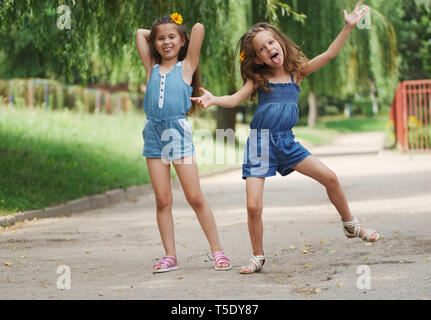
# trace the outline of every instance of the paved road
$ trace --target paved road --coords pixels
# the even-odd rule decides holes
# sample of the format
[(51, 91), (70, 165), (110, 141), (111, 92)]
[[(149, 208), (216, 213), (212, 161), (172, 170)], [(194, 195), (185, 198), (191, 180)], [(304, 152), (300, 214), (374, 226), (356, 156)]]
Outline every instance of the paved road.
[[(174, 210), (177, 250), (180, 267), (178, 271), (155, 275), (151, 274), (151, 267), (163, 254), (161, 242), (156, 223), (153, 195), (141, 197), (136, 203), (128, 202), (100, 210), (91, 211), (64, 218), (52, 218), (25, 222), (0, 233), (0, 299), (287, 299), (414, 299), (431, 298), (431, 162), (431, 154), (402, 155), (397, 152), (363, 152), (363, 155), (347, 153), (343, 156), (323, 151), (321, 160), (337, 173), (347, 196), (352, 212), (368, 226), (379, 231), (384, 239), (370, 245), (358, 239), (347, 239), (342, 231), (338, 214), (328, 200), (324, 188), (316, 182), (297, 173), (283, 178), (279, 176), (267, 180), (264, 195), (264, 246), (267, 259), (263, 272), (252, 275), (239, 275), (239, 267), (246, 262), (251, 252), (246, 222), (245, 197), (245, 185), (239, 170), (201, 179), (202, 188), (214, 212), (223, 246), (233, 262), (233, 270), (217, 273), (208, 257), (208, 245), (194, 214), (185, 201), (181, 189), (174, 189)], [(70, 289), (58, 290), (56, 281), (67, 273), (56, 274), (60, 264), (70, 267)]]

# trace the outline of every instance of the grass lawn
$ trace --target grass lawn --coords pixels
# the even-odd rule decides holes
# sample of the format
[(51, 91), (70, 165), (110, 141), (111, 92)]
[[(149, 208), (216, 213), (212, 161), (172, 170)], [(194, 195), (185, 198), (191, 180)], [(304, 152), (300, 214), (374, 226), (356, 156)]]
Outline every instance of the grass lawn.
[[(52, 112), (42, 109), (25, 109), (1, 106), (0, 111), (0, 215), (8, 214), (20, 211), (43, 208), (48, 206), (62, 203), (88, 195), (102, 193), (108, 190), (149, 183), (149, 177), (145, 160), (142, 154), (143, 145), (142, 132), (145, 116), (140, 113), (110, 115), (102, 114), (87, 114), (65, 110)], [(225, 144), (216, 144), (209, 140), (197, 139), (195, 146), (197, 151), (214, 149), (214, 155), (225, 149)], [(221, 170), (233, 164), (221, 164), (201, 163), (199, 167), (200, 172), (205, 172)], [(232, 146), (227, 146), (227, 153), (235, 152)], [(241, 160), (237, 156), (236, 165)], [(172, 177), (176, 173), (172, 168)], [(203, 125), (196, 121), (196, 126)]]
[[(141, 134), (145, 118), (142, 113), (120, 114), (113, 115), (80, 113), (66, 110), (58, 111), (48, 111), (42, 108), (34, 109), (25, 109), (1, 106), (0, 111), (0, 215), (8, 214), (20, 211), (42, 208), (86, 196), (105, 192), (107, 190), (149, 183), (149, 177), (145, 160), (142, 156), (143, 141)], [(248, 132), (248, 125), (239, 124), (237, 128), (237, 147), (221, 142), (214, 143), (212, 137), (202, 138), (197, 130), (205, 128), (215, 129), (215, 119), (193, 118), (194, 142), (198, 158), (200, 173), (219, 171), (231, 166), (239, 166), (242, 162), (242, 155)], [(297, 127), (293, 130), (296, 136), (312, 144), (320, 144), (330, 142), (339, 132), (371, 131), (384, 129), (385, 120), (359, 119), (355, 119), (331, 121), (324, 119), (315, 128)], [(210, 156), (207, 162), (201, 161), (208, 152)], [(224, 154), (224, 159), (217, 158), (220, 154)], [(231, 159), (226, 155), (235, 155)], [(172, 168), (172, 177), (176, 173)]]

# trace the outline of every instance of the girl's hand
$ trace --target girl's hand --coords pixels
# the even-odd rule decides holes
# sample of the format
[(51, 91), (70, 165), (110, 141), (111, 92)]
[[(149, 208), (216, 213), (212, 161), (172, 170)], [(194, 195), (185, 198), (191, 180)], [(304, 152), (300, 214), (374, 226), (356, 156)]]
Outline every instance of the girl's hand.
[(200, 91), (204, 93), (202, 96), (198, 97), (191, 97), (190, 100), (195, 102), (202, 106), (205, 109), (214, 104), (215, 104), (215, 98), (213, 94), (207, 90), (201, 87), (200, 90)]
[(362, 9), (359, 12), (359, 7), (362, 3), (358, 2), (354, 10), (351, 14), (348, 14), (346, 10), (344, 10), (344, 17), (346, 25), (350, 26), (351, 28), (355, 27), (358, 22), (370, 11), (370, 7), (366, 6)]

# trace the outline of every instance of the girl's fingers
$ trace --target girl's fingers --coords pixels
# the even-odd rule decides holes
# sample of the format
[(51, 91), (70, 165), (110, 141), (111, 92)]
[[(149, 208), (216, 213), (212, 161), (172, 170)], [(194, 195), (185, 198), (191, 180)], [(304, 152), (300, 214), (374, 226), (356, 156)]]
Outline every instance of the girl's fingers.
[(358, 2), (355, 7), (354, 12), (356, 12), (361, 4), (361, 2)]

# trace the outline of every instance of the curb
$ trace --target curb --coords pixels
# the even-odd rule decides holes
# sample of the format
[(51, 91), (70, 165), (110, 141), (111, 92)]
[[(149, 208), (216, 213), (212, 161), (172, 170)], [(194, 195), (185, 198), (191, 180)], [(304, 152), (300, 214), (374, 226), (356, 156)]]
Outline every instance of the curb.
[[(85, 197), (69, 201), (64, 204), (46, 207), (46, 208), (38, 210), (33, 210), (22, 212), (17, 212), (12, 215), (0, 216), (0, 227), (5, 227), (28, 220), (57, 217), (65, 216), (68, 217), (74, 214), (97, 209), (101, 209), (116, 204), (128, 201), (135, 202), (142, 196), (148, 195), (153, 193), (153, 189), (151, 184), (145, 184), (132, 186), (125, 189), (115, 189), (107, 191), (104, 193)], [(220, 170), (215, 170), (204, 173), (200, 175), (200, 178), (204, 178), (227, 172), (241, 168), (238, 166), (233, 166)], [(171, 179), (171, 184), (173, 188), (177, 188), (181, 187), (180, 180), (176, 177)]]
[(28, 220), (66, 216), (91, 210), (100, 209), (112, 205), (127, 201), (136, 201), (140, 197), (152, 193), (152, 187), (150, 183), (146, 185), (134, 186), (123, 189), (118, 189), (110, 190), (102, 194), (98, 194), (69, 201), (64, 204), (46, 207), (44, 209), (13, 213), (14, 215), (0, 216), (0, 226), (5, 227)]

